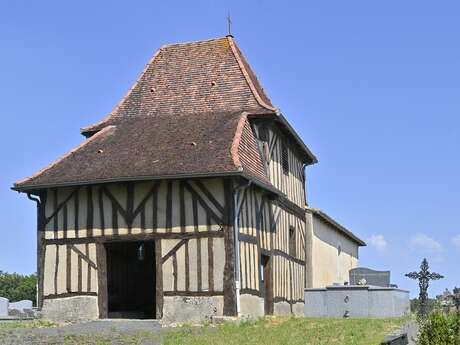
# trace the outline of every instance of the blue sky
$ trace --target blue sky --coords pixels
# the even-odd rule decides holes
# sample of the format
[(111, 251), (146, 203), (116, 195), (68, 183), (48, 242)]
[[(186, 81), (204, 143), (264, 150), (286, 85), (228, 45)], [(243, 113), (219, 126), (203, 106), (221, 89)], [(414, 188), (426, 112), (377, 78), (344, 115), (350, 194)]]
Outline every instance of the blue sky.
[(28, 273), (35, 271), (35, 203), (9, 189), (13, 182), (38, 170), (81, 142), (79, 128), (95, 122), (107, 114), (133, 83), (155, 50), (164, 44), (225, 36), (227, 28), (226, 17), (230, 10), (233, 23), (233, 34), (275, 105), (281, 109), (319, 160), (319, 164), (307, 169), (309, 205), (322, 209), (368, 242), (369, 246), (361, 250), (361, 265), (381, 269), (391, 269), (394, 282), (416, 294), (417, 285), (403, 277), (404, 273), (418, 268), (422, 258), (427, 256), (433, 269), (445, 275), (446, 279), (432, 284), (431, 295), (460, 284), (458, 265), (460, 258), (460, 44), (460, 3), (456, 1), (284, 1), (129, 1), (80, 1), (76, 2), (0, 0), (0, 114), (3, 130), (0, 139), (0, 197), (1, 213), (0, 270)]

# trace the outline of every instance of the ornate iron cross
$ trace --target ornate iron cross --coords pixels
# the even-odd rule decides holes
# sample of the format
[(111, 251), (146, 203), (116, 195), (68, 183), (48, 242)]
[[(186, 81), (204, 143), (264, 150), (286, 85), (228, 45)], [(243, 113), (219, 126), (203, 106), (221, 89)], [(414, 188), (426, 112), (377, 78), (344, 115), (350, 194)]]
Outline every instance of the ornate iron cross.
[(422, 316), (427, 316), (427, 306), (429, 281), (432, 280), (438, 280), (444, 278), (443, 276), (437, 273), (429, 272), (429, 267), (428, 262), (425, 257), (422, 262), (420, 268), (420, 272), (412, 272), (405, 275), (412, 279), (419, 281), (419, 286), (420, 290), (419, 297), (420, 306), (419, 315)]

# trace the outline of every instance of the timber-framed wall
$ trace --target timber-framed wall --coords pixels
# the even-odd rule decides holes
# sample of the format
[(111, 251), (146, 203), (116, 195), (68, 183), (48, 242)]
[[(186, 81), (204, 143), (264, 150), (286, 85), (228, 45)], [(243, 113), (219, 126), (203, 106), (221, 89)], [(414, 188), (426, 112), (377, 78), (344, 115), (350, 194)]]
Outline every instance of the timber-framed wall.
[(218, 315), (234, 313), (233, 275), (225, 272), (232, 272), (234, 259), (231, 248), (232, 228), (230, 224), (232, 181), (228, 179), (204, 179), (200, 180), (169, 180), (165, 181), (117, 183), (100, 185), (70, 187), (44, 190), (40, 193), (41, 201), (39, 208), (39, 296), (40, 306), (45, 302), (79, 296), (94, 296), (98, 302), (98, 317), (107, 317), (107, 291), (104, 242), (155, 240), (157, 308), (157, 318), (177, 319), (178, 297), (206, 297), (212, 299), (212, 303), (207, 302), (204, 312)]

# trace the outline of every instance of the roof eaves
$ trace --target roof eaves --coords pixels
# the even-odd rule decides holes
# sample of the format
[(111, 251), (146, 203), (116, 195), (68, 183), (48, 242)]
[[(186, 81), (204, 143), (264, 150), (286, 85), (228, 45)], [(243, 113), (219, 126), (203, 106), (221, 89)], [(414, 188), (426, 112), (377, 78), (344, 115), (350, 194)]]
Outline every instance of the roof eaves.
[(307, 207), (306, 209), (316, 215), (320, 217), (321, 219), (334, 227), (348, 237), (357, 243), (361, 246), (367, 246), (367, 244), (362, 240), (351, 232), (351, 231), (347, 229), (321, 210), (314, 208)]
[(27, 185), (19, 186), (15, 185), (10, 189), (20, 192), (27, 192), (49, 188), (66, 187), (110, 183), (121, 182), (144, 181), (175, 179), (202, 178), (222, 177), (241, 176), (245, 175), (240, 171), (229, 171), (227, 172), (199, 173), (171, 174), (167, 175), (147, 176), (121, 177), (105, 179), (98, 179), (83, 181), (48, 184)]
[(108, 132), (113, 130), (117, 127), (112, 125), (104, 128), (98, 132), (94, 135), (80, 143), (81, 144), (71, 150), (49, 165), (30, 176), (18, 181), (14, 183), (14, 185), (12, 189), (17, 190), (21, 189), (21, 184), (27, 187), (27, 182), (33, 179), (49, 170), (65, 159), (91, 142), (103, 135), (108, 133)]
[(260, 113), (249, 113), (247, 116), (251, 118), (262, 119), (266, 118), (270, 116), (274, 119), (278, 121), (286, 128), (289, 133), (291, 133), (297, 143), (305, 153), (307, 157), (308, 157), (310, 161), (308, 165), (312, 165), (318, 163), (318, 159), (310, 150), (306, 145), (298, 134), (285, 117), (278, 111), (274, 112)]

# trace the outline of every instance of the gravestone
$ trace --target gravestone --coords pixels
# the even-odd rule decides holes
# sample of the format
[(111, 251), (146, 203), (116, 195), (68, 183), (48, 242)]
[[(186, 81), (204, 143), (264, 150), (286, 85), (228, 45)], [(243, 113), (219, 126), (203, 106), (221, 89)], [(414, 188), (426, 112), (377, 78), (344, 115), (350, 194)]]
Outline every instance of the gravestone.
[(32, 301), (28, 300), (21, 300), (21, 301), (9, 303), (9, 307), (8, 308), (10, 312), (15, 311), (22, 313), (32, 310)]
[(378, 271), (367, 268), (361, 267), (350, 269), (349, 274), (350, 285), (367, 285), (383, 287), (390, 287), (390, 271)]
[(8, 310), (9, 300), (6, 298), (0, 297), (0, 317), (7, 317), (8, 315)]

